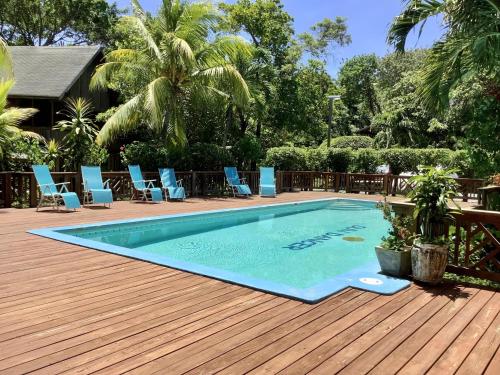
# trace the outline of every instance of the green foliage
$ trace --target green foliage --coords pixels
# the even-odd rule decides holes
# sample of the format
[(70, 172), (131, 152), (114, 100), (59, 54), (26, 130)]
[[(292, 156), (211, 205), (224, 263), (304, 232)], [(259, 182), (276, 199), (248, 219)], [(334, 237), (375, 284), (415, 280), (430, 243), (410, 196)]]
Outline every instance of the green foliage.
[(326, 150), (326, 158), (325, 162), (328, 169), (332, 170), (334, 172), (348, 172), (348, 171), (353, 159), (353, 152), (351, 148), (330, 148)]
[(470, 164), (476, 176), (481, 177), (486, 177), (500, 170), (500, 151), (498, 134), (500, 134), (500, 100), (490, 96), (485, 96), (484, 92), (489, 89), (485, 80), (477, 77), (464, 82), (453, 90), (451, 94), (451, 104), (446, 115), (446, 121), (451, 128), (459, 128), (463, 130), (465, 136), (462, 142), (463, 146), (468, 152), (470, 159)]
[(97, 141), (103, 144), (109, 143), (121, 135), (143, 126), (148, 128), (153, 138), (169, 141), (172, 145), (183, 145), (187, 143), (185, 117), (186, 104), (190, 101), (201, 104), (209, 102), (213, 95), (229, 96), (242, 107), (251, 100), (248, 86), (236, 68), (228, 62), (236, 53), (251, 53), (249, 46), (241, 37), (232, 36), (212, 35), (216, 30), (218, 15), (212, 3), (204, 2), (191, 3), (180, 0), (164, 0), (155, 18), (144, 11), (137, 0), (132, 0), (134, 15), (128, 18), (131, 27), (142, 38), (142, 46), (134, 44), (127, 49), (117, 49), (107, 55), (106, 62), (98, 67), (92, 78), (91, 87), (100, 89), (109, 88), (121, 78), (130, 79), (130, 91), (133, 96), (108, 119), (99, 133)]
[(21, 130), (19, 126), (22, 122), (33, 116), (39, 110), (31, 108), (25, 108), (9, 107), (7, 101), (8, 94), (15, 83), (12, 66), (12, 61), (5, 42), (0, 37), (0, 163), (3, 159), (6, 151), (11, 145), (9, 144), (16, 138), (20, 136), (25, 136), (37, 139), (42, 139), (39, 135)]
[(185, 170), (208, 171), (221, 170), (224, 166), (235, 165), (234, 158), (228, 150), (217, 145), (211, 144), (197, 143), (189, 146), (183, 149), (174, 149), (170, 146), (161, 142), (154, 143), (150, 142), (140, 142), (136, 141), (128, 145), (122, 146), (120, 153), (122, 164), (126, 165), (133, 164), (140, 164), (144, 170), (151, 171), (155, 171), (161, 167), (172, 167), (178, 170)]
[(16, 171), (31, 171), (31, 165), (36, 164), (42, 164), (47, 161), (42, 146), (38, 140), (30, 137), (16, 136), (9, 143), (9, 148), (7, 149), (5, 161), (5, 166), (7, 170)]
[(294, 147), (275, 147), (267, 150), (266, 156), (261, 164), (265, 166), (274, 166), (276, 170), (289, 171), (301, 171), (307, 169), (306, 156), (306, 150), (302, 148)]
[(456, 170), (459, 176), (470, 177), (474, 177), (476, 174), (474, 169), (474, 165), (469, 154), (466, 150), (459, 150), (450, 153), (450, 163), (446, 165), (448, 168)]
[(309, 52), (314, 58), (322, 58), (325, 62), (329, 54), (329, 49), (332, 49), (334, 45), (345, 46), (350, 44), (352, 40), (350, 35), (347, 30), (346, 18), (342, 17), (337, 17), (333, 20), (326, 18), (311, 27), (312, 33), (307, 32), (297, 35), (306, 52)]
[(438, 14), (443, 14), (446, 31), (441, 39), (433, 45), (422, 73), (423, 83), (418, 89), (418, 94), (422, 102), (426, 107), (434, 109), (444, 109), (448, 104), (450, 90), (463, 79), (484, 73), (491, 89), (484, 93), (498, 99), (500, 71), (498, 61), (500, 61), (500, 6), (497, 0), (409, 0), (400, 16), (396, 17), (390, 29), (388, 39), (400, 51), (404, 51), (407, 37), (421, 23)]
[(377, 207), (382, 210), (384, 219), (391, 225), (388, 235), (383, 237), (381, 246), (386, 249), (394, 251), (401, 251), (408, 250), (412, 245), (414, 237), (415, 220), (412, 217), (403, 215), (395, 215), (389, 203), (384, 198), (384, 201), (377, 204)]
[(225, 24), (222, 25), (224, 29), (234, 33), (238, 33), (242, 31), (248, 34), (256, 47), (264, 48), (270, 51), (273, 57), (276, 66), (280, 66), (283, 64), (286, 52), (290, 44), (293, 33), (292, 23), (293, 19), (283, 8), (283, 3), (279, 0), (237, 0), (234, 4), (222, 3), (219, 5), (226, 15)]
[(403, 172), (418, 172), (419, 161), (417, 157), (417, 151), (410, 149), (401, 149), (395, 148), (393, 149), (388, 149), (380, 150), (382, 160), (390, 166), (391, 172), (392, 174), (397, 175)]
[(363, 148), (354, 151), (351, 170), (358, 173), (376, 173), (376, 168), (382, 164), (379, 150), (367, 148)]
[(326, 150), (319, 148), (308, 148), (305, 153), (306, 161), (306, 170), (311, 171), (326, 171)]
[(50, 141), (46, 142), (45, 141), (44, 156), (45, 162), (46, 162), (51, 170), (55, 169), (58, 164), (58, 161), (61, 154), (61, 148), (59, 144), (55, 139), (51, 139)]
[(66, 44), (106, 44), (109, 40), (112, 27), (116, 22), (120, 13), (115, 4), (110, 4), (104, 0), (1, 0), (0, 5), (0, 35), (12, 45), (37, 45), (44, 46)]
[(379, 113), (381, 109), (375, 85), (375, 79), (378, 66), (376, 55), (360, 55), (347, 60), (345, 64), (340, 69), (338, 77), (338, 82), (342, 89), (342, 101), (348, 109), (351, 117), (351, 125), (357, 129), (365, 127), (371, 123), (372, 117)]
[(441, 224), (448, 220), (452, 220), (453, 216), (449, 212), (448, 204), (457, 194), (458, 185), (450, 175), (455, 172), (452, 170), (440, 170), (433, 168), (425, 168), (421, 170), (422, 174), (411, 178), (409, 182), (414, 183), (414, 188), (409, 194), (411, 202), (415, 203), (414, 217), (419, 219), (421, 227), (421, 240), (425, 243), (438, 243), (444, 241), (436, 231), (436, 226)]
[[(355, 150), (362, 148), (371, 148), (374, 146), (374, 142), (373, 138), (366, 136), (340, 136), (342, 137), (331, 138), (331, 147), (336, 148), (351, 148)], [(322, 143), (322, 147), (326, 146), (327, 142), (326, 141)]]
[(226, 149), (220, 146), (213, 144), (198, 143), (189, 147), (187, 151), (187, 159), (191, 169), (194, 170), (206, 171), (221, 170), (226, 166), (230, 166), (235, 165), (235, 161), (233, 155)]
[(145, 142), (141, 142), (135, 141), (130, 144), (121, 147), (120, 156), (123, 165), (141, 165), (142, 168), (147, 171), (154, 171), (158, 168), (167, 165), (169, 160), (169, 153), (167, 148), (163, 143)]
[(261, 159), (262, 155), (262, 149), (260, 141), (256, 137), (252, 135), (246, 135), (239, 140), (236, 144), (232, 150), (234, 157), (238, 162), (238, 166), (243, 169), (249, 170), (252, 162), (257, 162)]
[[(63, 149), (64, 169), (72, 171), (79, 170), (81, 165), (83, 165), (90, 161), (100, 161), (104, 158), (103, 153), (100, 148), (93, 147), (94, 140), (97, 133), (96, 126), (91, 118), (92, 112), (92, 107), (91, 102), (83, 98), (68, 98), (65, 102), (65, 108), (58, 113), (67, 118), (58, 122), (54, 128), (61, 131), (64, 134), (62, 142)], [(102, 154), (102, 158), (97, 156)]]
[(82, 165), (95, 165), (99, 166), (105, 164), (109, 157), (109, 153), (107, 149), (95, 143), (91, 143), (88, 148), (84, 156), (82, 161)]

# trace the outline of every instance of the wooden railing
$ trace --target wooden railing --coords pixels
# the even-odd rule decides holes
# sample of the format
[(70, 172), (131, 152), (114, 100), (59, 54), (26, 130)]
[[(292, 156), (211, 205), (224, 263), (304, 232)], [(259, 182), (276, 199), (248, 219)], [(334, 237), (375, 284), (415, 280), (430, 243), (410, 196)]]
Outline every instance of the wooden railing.
[[(451, 211), (454, 219), (433, 229), (437, 235), (444, 235), (452, 241), (449, 254), (447, 272), (463, 275), (476, 277), (493, 281), (500, 283), (500, 212), (467, 209), (463, 209), (459, 212)], [(414, 204), (407, 202), (393, 202), (391, 205), (397, 215), (413, 215)], [(418, 224), (415, 231), (419, 232)]]
[[(395, 195), (406, 195), (413, 187), (409, 180), (410, 177), (379, 174), (367, 174), (327, 172), (277, 171), (276, 176), (277, 192), (304, 191), (312, 191), (316, 190), (355, 193)], [(13, 206), (20, 207), (37, 206), (38, 194), (36, 183), (33, 173), (29, 172), (0, 172), (0, 208)], [(178, 179), (182, 179), (187, 192), (191, 196), (200, 196), (223, 195), (228, 193), (224, 171), (180, 171), (176, 173)], [(115, 199), (128, 199), (132, 194), (132, 186), (128, 172), (103, 172), (103, 179), (110, 179), (113, 192)], [(474, 199), (481, 203), (478, 188), (484, 185), (484, 181), (479, 179), (461, 179), (456, 179), (460, 186), (460, 198), (465, 201)], [(69, 182), (69, 189), (81, 196), (82, 192), (81, 174), (74, 172), (53, 172), (52, 176), (56, 182)], [(259, 171), (241, 172), (253, 192), (258, 193), (259, 177)], [(145, 178), (158, 181), (159, 177), (158, 172), (145, 172)]]
[(494, 281), (500, 283), (500, 212), (467, 210), (463, 210), (462, 214), (455, 214), (455, 221), (454, 245), (448, 271), (459, 274), (477, 277)]

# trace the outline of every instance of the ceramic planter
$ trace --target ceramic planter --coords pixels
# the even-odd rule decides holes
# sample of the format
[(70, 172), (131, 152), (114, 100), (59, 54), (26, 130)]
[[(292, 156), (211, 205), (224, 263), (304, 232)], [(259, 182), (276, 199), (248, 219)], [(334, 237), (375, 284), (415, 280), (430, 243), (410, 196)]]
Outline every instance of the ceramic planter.
[(378, 246), (375, 249), (376, 253), (382, 272), (389, 275), (401, 277), (405, 277), (410, 275), (411, 271), (411, 247), (403, 251), (395, 251)]
[(439, 245), (416, 242), (413, 246), (411, 253), (412, 269), (413, 278), (416, 280), (432, 284), (437, 284), (442, 281), (445, 270), (448, 260), (448, 251), (449, 249), (447, 245)]

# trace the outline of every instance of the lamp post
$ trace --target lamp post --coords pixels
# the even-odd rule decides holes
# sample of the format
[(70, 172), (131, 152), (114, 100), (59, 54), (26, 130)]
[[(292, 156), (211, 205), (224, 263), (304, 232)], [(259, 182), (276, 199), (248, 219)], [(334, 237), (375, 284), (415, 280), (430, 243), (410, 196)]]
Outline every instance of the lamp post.
[(330, 147), (331, 141), (331, 135), (333, 116), (333, 105), (334, 101), (341, 100), (341, 96), (339, 95), (330, 95), (326, 97), (329, 99), (329, 107), (328, 126), (328, 130), (327, 147)]

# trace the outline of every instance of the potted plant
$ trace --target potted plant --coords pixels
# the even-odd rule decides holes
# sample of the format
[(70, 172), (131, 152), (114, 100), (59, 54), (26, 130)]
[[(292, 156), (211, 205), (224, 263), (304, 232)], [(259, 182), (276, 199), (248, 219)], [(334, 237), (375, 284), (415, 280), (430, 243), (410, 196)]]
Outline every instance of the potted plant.
[(375, 248), (378, 260), (383, 273), (394, 276), (403, 277), (410, 275), (411, 271), (411, 248), (414, 235), (414, 221), (412, 217), (403, 215), (395, 215), (391, 207), (384, 198), (384, 202), (379, 203), (378, 206), (383, 212), (384, 219), (390, 223), (390, 227), (388, 235), (382, 238), (382, 243)]
[(412, 265), (412, 273), (415, 280), (436, 284), (442, 280), (448, 260), (449, 242), (444, 229), (447, 223), (453, 219), (448, 205), (456, 195), (458, 186), (456, 182), (451, 176), (454, 170), (440, 170), (429, 167), (421, 168), (421, 174), (410, 179), (415, 186), (408, 196), (415, 205), (414, 216), (420, 229), (420, 233), (414, 242), (411, 253)]

